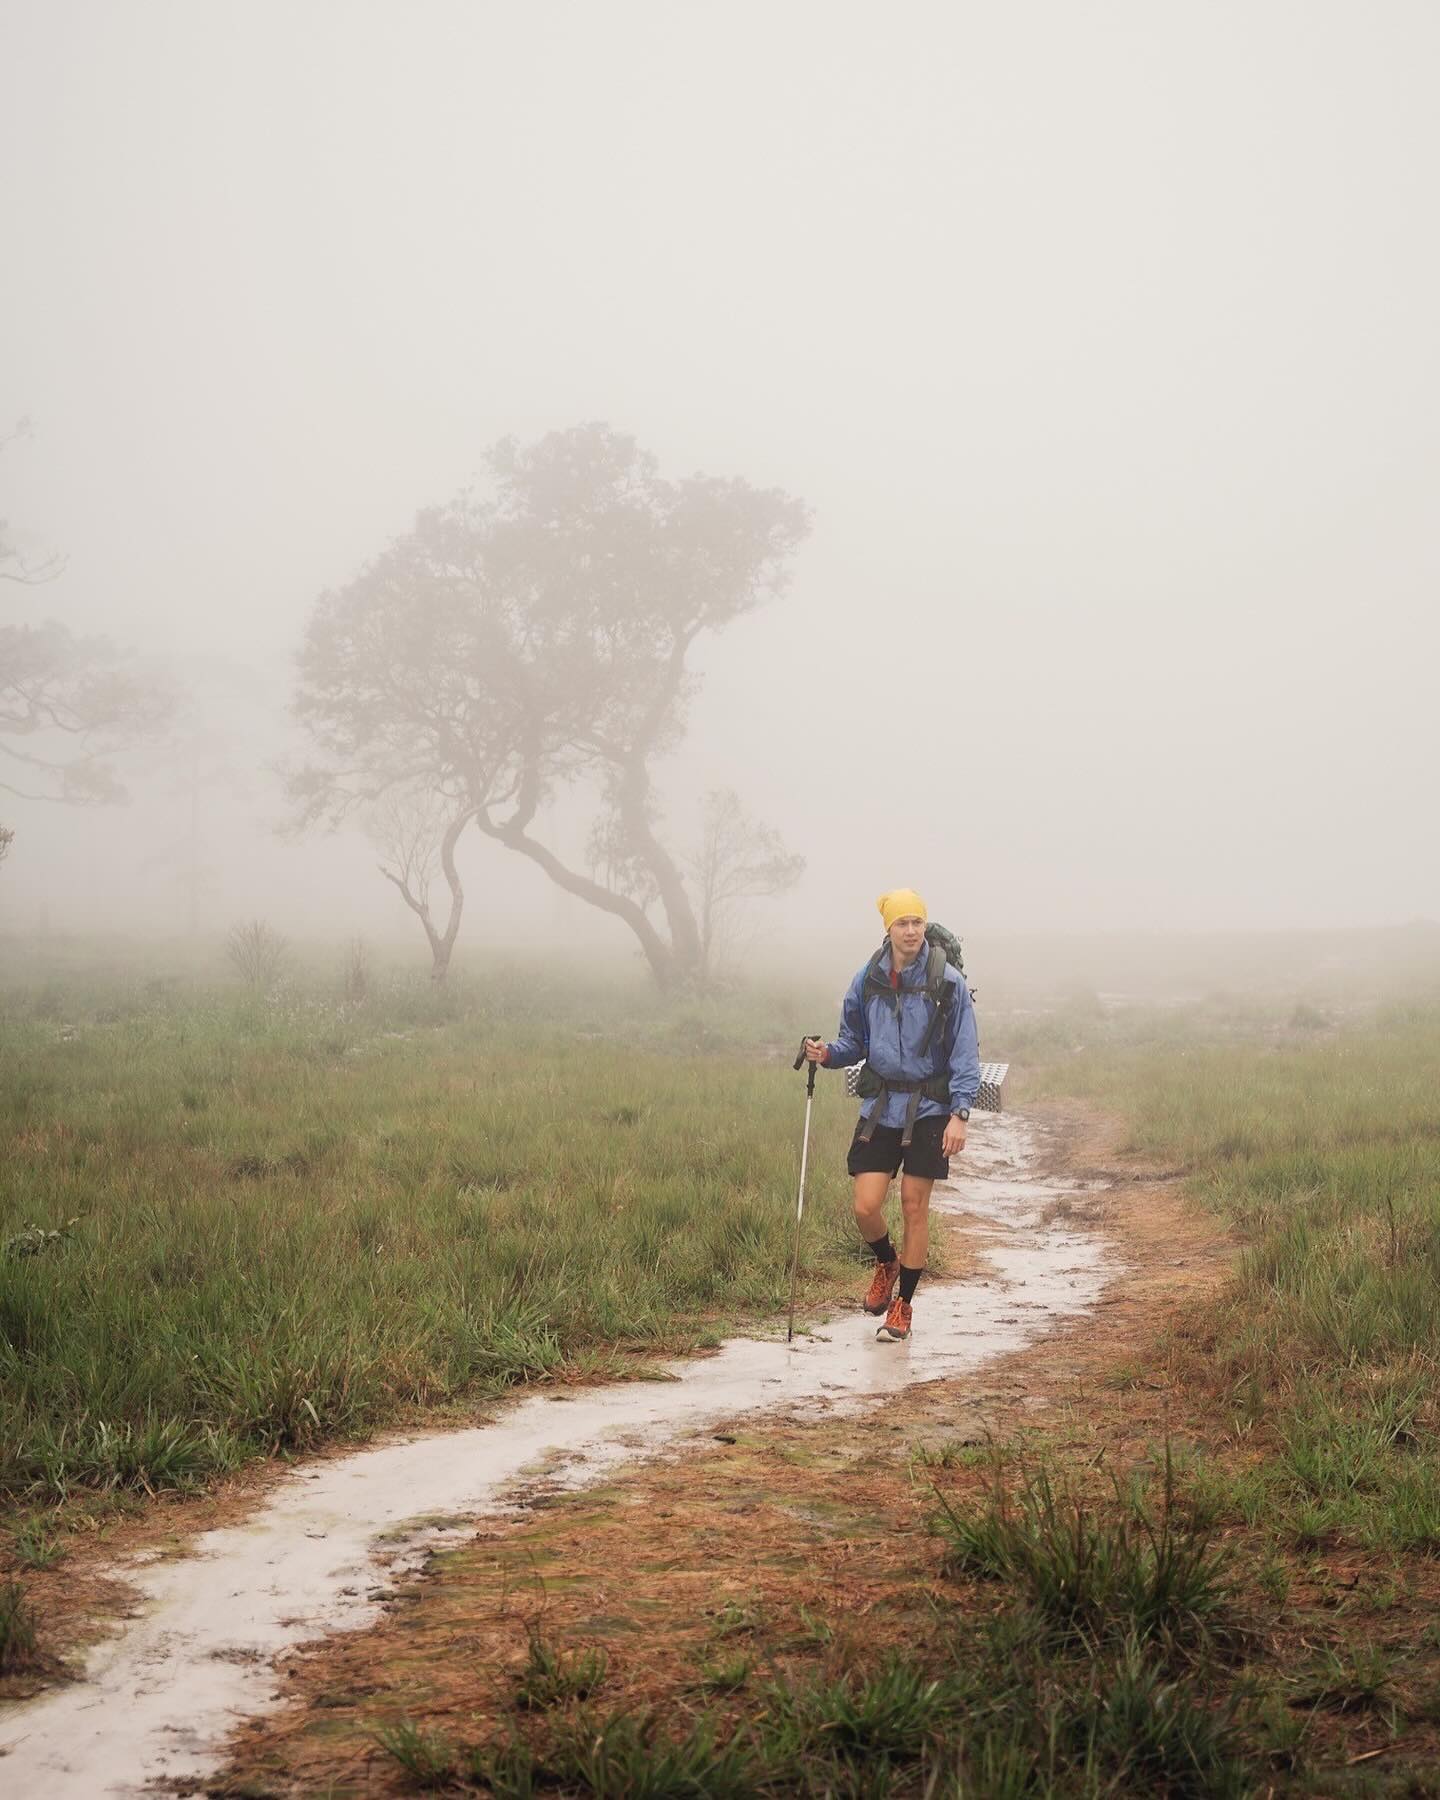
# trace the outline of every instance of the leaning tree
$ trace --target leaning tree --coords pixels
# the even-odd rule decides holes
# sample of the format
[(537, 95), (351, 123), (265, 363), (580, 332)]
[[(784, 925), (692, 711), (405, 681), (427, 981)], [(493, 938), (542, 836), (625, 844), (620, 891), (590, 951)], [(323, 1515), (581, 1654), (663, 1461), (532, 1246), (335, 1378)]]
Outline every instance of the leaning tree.
[[(484, 836), (535, 864), (559, 887), (626, 924), (663, 987), (699, 977), (706, 952), (683, 854), (668, 839), (654, 787), (655, 764), (680, 740), (698, 680), (689, 660), (698, 641), (782, 591), (792, 555), (809, 528), (805, 506), (784, 493), (702, 475), (670, 481), (629, 436), (592, 424), (550, 434), (528, 447), (505, 440), (488, 456), (490, 486), (428, 511), (344, 589), (320, 597), (302, 647), (296, 712), (320, 754), (291, 780), (302, 820), (334, 820), (400, 786), (432, 792), (453, 809), (467, 808)], [(584, 870), (562, 859), (538, 823), (546, 801), (560, 788), (580, 784), (599, 796)]]

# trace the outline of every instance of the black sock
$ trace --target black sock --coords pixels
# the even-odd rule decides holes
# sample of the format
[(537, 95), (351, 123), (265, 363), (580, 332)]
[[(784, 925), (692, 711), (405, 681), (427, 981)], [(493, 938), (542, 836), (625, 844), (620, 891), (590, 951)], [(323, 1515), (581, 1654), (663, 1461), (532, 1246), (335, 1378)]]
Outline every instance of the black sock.
[(899, 1276), (899, 1297), (908, 1304), (912, 1301), (917, 1286), (923, 1270), (922, 1268), (911, 1268), (901, 1264)]
[(888, 1232), (881, 1239), (869, 1245), (878, 1261), (884, 1263), (897, 1261), (897, 1256)]

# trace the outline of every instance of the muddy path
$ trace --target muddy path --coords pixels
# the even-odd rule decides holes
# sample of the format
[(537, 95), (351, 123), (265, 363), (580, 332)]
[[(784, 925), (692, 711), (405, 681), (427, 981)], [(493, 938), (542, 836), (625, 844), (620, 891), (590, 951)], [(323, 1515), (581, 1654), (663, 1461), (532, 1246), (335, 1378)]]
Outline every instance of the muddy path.
[(779, 1337), (734, 1339), (712, 1357), (670, 1365), (666, 1381), (539, 1394), (474, 1429), (396, 1439), (286, 1475), (248, 1518), (203, 1535), (184, 1558), (123, 1571), (140, 1596), (132, 1619), (90, 1654), (83, 1680), (0, 1713), (0, 1785), (20, 1796), (134, 1795), (156, 1782), (184, 1787), (213, 1773), (238, 1722), (266, 1715), (283, 1695), (300, 1645), (360, 1643), (399, 1584), (438, 1550), (505, 1529), (557, 1495), (601, 1487), (638, 1463), (682, 1473), (728, 1453), (757, 1420), (777, 1426), (870, 1416), (908, 1392), (938, 1397), (942, 1418), (961, 1418), (953, 1397), (977, 1373), (1043, 1351), (1058, 1338), (1080, 1339), (1127, 1270), (1125, 1236), (1105, 1229), (1118, 1182), (1083, 1115), (1053, 1111), (1047, 1119), (1010, 1115), (980, 1119), (954, 1182), (935, 1196), (970, 1272), (962, 1279), (929, 1284), (917, 1314), (917, 1334), (906, 1346), (877, 1345), (872, 1322), (858, 1312), (817, 1325), (790, 1347)]

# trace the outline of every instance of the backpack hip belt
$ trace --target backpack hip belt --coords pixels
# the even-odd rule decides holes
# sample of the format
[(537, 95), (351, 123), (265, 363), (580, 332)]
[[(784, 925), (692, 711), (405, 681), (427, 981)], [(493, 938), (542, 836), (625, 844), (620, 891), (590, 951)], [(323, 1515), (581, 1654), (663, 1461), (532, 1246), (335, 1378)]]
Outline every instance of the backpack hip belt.
[(949, 1084), (947, 1078), (938, 1076), (916, 1081), (890, 1080), (874, 1075), (876, 1103), (871, 1112), (861, 1123), (858, 1135), (860, 1142), (869, 1143), (872, 1139), (889, 1093), (902, 1093), (909, 1095), (902, 1132), (902, 1149), (911, 1144), (921, 1096), (941, 1102), (949, 1101)]

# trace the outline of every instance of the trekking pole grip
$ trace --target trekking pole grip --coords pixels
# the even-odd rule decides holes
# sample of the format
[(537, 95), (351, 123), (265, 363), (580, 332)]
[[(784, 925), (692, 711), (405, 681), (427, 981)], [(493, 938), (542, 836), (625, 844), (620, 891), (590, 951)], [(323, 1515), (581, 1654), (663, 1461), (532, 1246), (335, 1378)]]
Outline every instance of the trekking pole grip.
[[(806, 1061), (806, 1046), (810, 1039), (802, 1038), (798, 1053), (793, 1064), (794, 1070), (798, 1072)], [(812, 1061), (809, 1065), (809, 1070), (807, 1082), (807, 1095), (813, 1095), (818, 1064)]]

